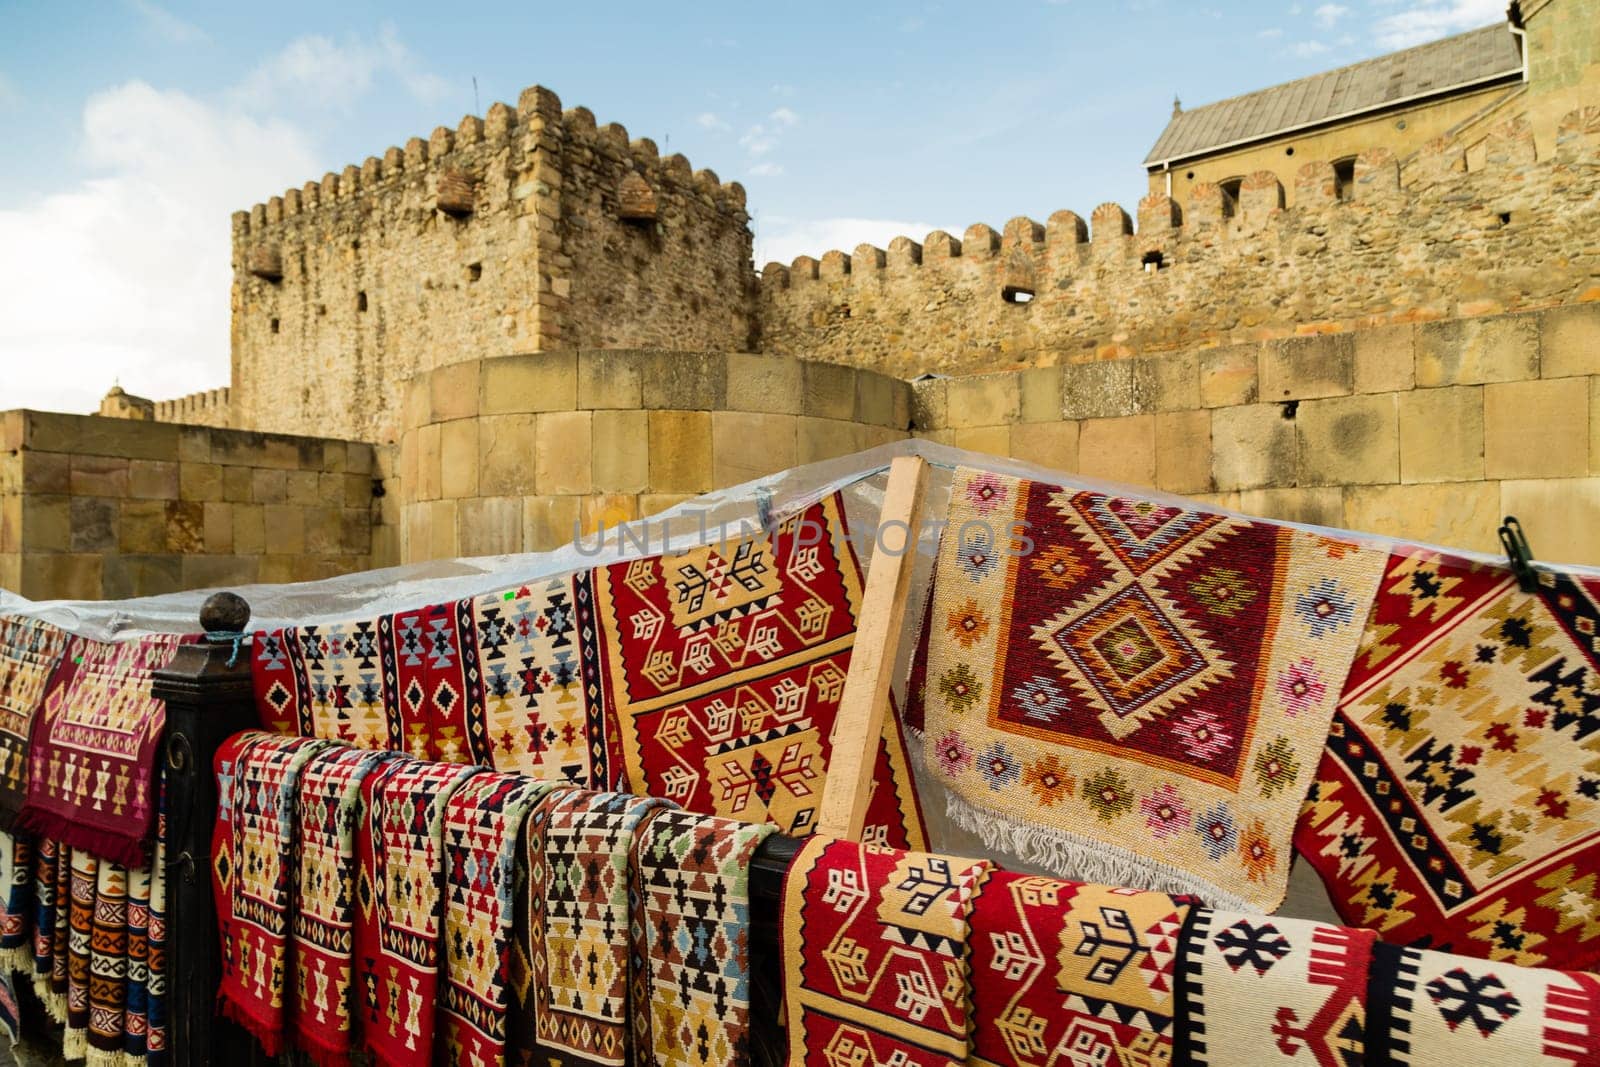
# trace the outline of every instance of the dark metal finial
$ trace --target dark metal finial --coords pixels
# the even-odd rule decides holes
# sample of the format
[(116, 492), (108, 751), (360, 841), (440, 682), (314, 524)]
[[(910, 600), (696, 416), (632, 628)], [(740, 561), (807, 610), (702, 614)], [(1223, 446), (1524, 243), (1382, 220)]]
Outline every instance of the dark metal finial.
[(233, 592), (224, 591), (213, 594), (205, 600), (200, 612), (199, 619), (202, 630), (209, 634), (233, 634), (245, 632), (251, 617), (251, 608), (247, 601)]

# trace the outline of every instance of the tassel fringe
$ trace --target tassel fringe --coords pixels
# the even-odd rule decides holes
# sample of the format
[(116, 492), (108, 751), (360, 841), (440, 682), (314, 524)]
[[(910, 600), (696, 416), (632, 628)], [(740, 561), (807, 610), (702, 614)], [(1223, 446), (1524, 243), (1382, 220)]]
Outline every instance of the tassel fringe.
[(86, 1058), (90, 1051), (87, 1039), (87, 1030), (83, 1028), (73, 1028), (69, 1026), (65, 1029), (62, 1039), (62, 1058), (69, 1060)]
[(946, 813), (953, 823), (978, 836), (989, 848), (1006, 851), (1026, 862), (1044, 867), (1057, 877), (1084, 882), (1196, 896), (1213, 908), (1241, 911), (1257, 911), (1261, 909), (1189, 872), (1116, 846), (1052, 828), (1020, 823), (1002, 814), (975, 807), (952, 791), (947, 794)]
[(33, 974), (33, 985), (36, 995), (50, 1016), (56, 1023), (65, 1026), (67, 1019), (65, 995), (53, 990), (50, 975)]
[(128, 867), (144, 867), (150, 864), (150, 850), (145, 842), (75, 821), (63, 815), (31, 805), (24, 808), (16, 820), (16, 826), (19, 831), (56, 841), (62, 845), (87, 852), (97, 857)]
[(34, 957), (31, 947), (16, 946), (8, 948), (0, 949), (0, 966), (10, 973), (22, 973), (31, 975), (34, 969)]
[(264, 1025), (229, 998), (218, 995), (218, 1013), (223, 1016), (237, 1023), (259, 1041), (267, 1056), (277, 1059), (283, 1052), (283, 1035), (280, 1030)]

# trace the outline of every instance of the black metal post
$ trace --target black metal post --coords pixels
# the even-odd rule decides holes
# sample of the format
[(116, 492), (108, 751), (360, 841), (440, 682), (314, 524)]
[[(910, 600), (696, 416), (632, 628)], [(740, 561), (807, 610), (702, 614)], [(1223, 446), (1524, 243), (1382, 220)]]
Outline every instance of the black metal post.
[[(200, 643), (181, 645), (171, 664), (154, 674), (152, 695), (167, 702), (164, 751), (168, 803), (166, 857), (168, 911), (166, 996), (169, 1007), (168, 1040), (174, 1067), (197, 1067), (218, 1063), (247, 1064), (257, 1060), (256, 1044), (239, 1028), (215, 1012), (221, 975), (219, 936), (212, 889), (210, 845), (218, 804), (213, 758), (224, 739), (256, 724), (247, 649), (235, 658), (233, 638), (208, 638)], [(222, 592), (207, 598), (198, 619), (205, 633), (243, 633), (250, 620), (250, 605), (236, 594)]]
[(782, 890), (789, 867), (804, 844), (803, 840), (774, 833), (764, 840), (751, 861), (748, 884), (751, 925), (749, 939), (751, 994), (750, 1042), (751, 1062), (758, 1067), (783, 1067), (788, 1061), (788, 1043), (782, 1009), (783, 965), (780, 934), (782, 922)]

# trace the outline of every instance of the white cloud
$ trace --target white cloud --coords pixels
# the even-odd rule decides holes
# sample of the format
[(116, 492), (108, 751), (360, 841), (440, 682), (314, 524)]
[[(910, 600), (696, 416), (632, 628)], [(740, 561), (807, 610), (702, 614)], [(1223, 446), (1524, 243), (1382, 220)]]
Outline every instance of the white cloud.
[(177, 44), (194, 44), (209, 41), (209, 36), (197, 26), (149, 0), (127, 0), (128, 6), (136, 12), (150, 29), (170, 42)]
[(718, 115), (712, 112), (703, 112), (697, 116), (695, 120), (696, 124), (705, 129), (721, 132), (730, 130), (730, 125)]
[(420, 69), (422, 63), (400, 39), (393, 25), (383, 25), (375, 41), (337, 43), (323, 35), (305, 35), (290, 42), (283, 50), (255, 67), (232, 92), (233, 99), (241, 105), (261, 110), (278, 107), (287, 102), (299, 106), (331, 107), (348, 111), (356, 98), (368, 91), (381, 76), (396, 79), (412, 97), (425, 102), (439, 101), (451, 90), (448, 82)]
[(936, 227), (923, 222), (844, 217), (809, 220), (776, 217), (757, 221), (755, 237), (755, 262), (759, 265), (774, 261), (788, 265), (796, 257), (805, 254), (819, 259), (824, 252), (835, 249), (851, 252), (859, 243), (870, 243), (884, 249), (896, 236), (907, 236), (919, 242)]
[(1294, 55), (1301, 57), (1311, 57), (1319, 55), (1328, 51), (1328, 47), (1324, 42), (1313, 40), (1294, 43), (1290, 49)]
[(291, 125), (214, 106), (186, 94), (132, 82), (92, 96), (83, 111), (82, 156), (100, 175), (27, 206), (0, 211), (0, 364), (6, 368), (0, 408), (27, 406), (74, 411), (91, 411), (115, 379), (131, 392), (162, 400), (227, 382), (229, 373), (230, 212), (315, 174), (318, 161), (307, 138)]
[(798, 113), (785, 106), (776, 109), (770, 113), (769, 120), (781, 126), (791, 126), (799, 121)]
[(1325, 28), (1329, 28), (1336, 24), (1341, 18), (1350, 13), (1350, 8), (1336, 3), (1324, 3), (1315, 9), (1314, 16), (1318, 24)]
[(1374, 25), (1374, 38), (1379, 45), (1387, 49), (1401, 49), (1505, 19), (1506, 0), (1423, 0), (1402, 10), (1383, 17)]
[(752, 156), (760, 156), (768, 153), (778, 146), (778, 137), (761, 123), (755, 123), (740, 138), (739, 144)]
[(747, 174), (754, 177), (769, 177), (778, 176), (784, 173), (784, 169), (782, 165), (768, 161), (757, 164), (747, 169)]

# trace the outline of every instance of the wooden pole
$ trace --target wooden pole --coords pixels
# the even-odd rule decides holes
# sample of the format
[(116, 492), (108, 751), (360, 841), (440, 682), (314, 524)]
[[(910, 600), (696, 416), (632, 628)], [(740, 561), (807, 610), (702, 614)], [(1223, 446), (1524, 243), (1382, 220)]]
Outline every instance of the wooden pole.
[(819, 833), (856, 842), (861, 839), (889, 702), (894, 665), (905, 626), (906, 605), (912, 579), (925, 485), (925, 463), (920, 457), (908, 456), (892, 460), (864, 592), (858, 628), (833, 734), (830, 762), (817, 827)]

